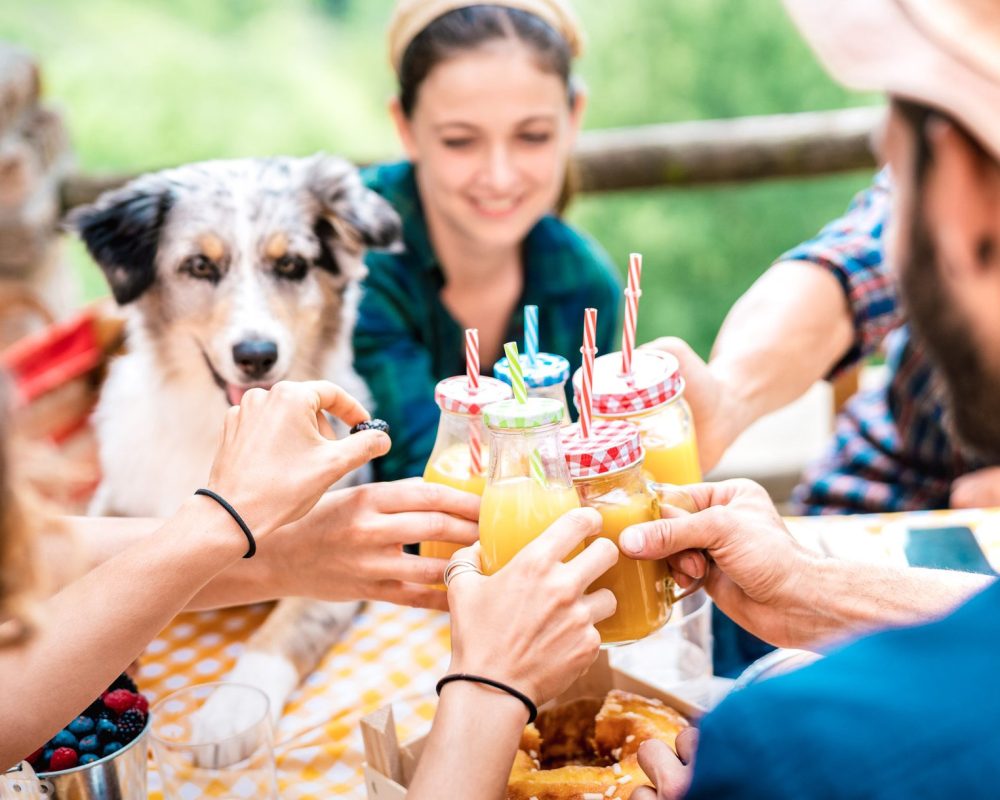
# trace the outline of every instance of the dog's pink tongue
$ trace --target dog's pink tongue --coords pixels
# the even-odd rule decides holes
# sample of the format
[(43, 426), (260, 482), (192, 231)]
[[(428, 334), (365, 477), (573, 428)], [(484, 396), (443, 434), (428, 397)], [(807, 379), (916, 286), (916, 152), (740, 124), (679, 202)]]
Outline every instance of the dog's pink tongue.
[(242, 387), (230, 384), (227, 384), (226, 391), (229, 402), (233, 405), (239, 405), (242, 398), (248, 389), (246, 387)]

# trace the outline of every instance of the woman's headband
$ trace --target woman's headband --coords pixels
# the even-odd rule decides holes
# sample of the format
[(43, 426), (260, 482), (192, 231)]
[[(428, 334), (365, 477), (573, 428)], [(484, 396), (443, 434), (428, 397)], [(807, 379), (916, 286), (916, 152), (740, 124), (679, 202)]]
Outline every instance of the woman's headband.
[(414, 38), (437, 18), (457, 9), (480, 5), (492, 5), (524, 11), (540, 18), (564, 37), (574, 58), (581, 54), (583, 46), (583, 32), (575, 13), (567, 0), (501, 0), (497, 2), (478, 3), (462, 2), (455, 0), (399, 0), (394, 10), (388, 29), (388, 39), (390, 62), (398, 75), (405, 51)]

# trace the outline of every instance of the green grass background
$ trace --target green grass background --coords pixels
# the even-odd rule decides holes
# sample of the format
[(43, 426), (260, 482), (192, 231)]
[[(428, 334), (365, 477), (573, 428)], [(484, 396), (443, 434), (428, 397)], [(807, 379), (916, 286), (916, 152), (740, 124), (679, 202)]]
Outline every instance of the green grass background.
[[(277, 153), (306, 154), (323, 149), (366, 160), (399, 153), (384, 106), (394, 87), (385, 56), (384, 27), (393, 0), (12, 0), (0, 4), (0, 38), (30, 47), (41, 60), (47, 98), (65, 109), (80, 167), (93, 171), (150, 169), (196, 159)], [(778, 0), (575, 0), (589, 37), (579, 68), (590, 92), (587, 128), (826, 109), (873, 103), (876, 98), (851, 94), (833, 83), (823, 72), (786, 17)], [(871, 178), (867, 174), (673, 191), (657, 190), (578, 198), (569, 217), (600, 240), (621, 267), (634, 249), (645, 256), (639, 339), (668, 333), (682, 336), (706, 354), (727, 308), (775, 257), (840, 213), (852, 195)], [(104, 293), (103, 281), (77, 245), (71, 251), (89, 297)]]

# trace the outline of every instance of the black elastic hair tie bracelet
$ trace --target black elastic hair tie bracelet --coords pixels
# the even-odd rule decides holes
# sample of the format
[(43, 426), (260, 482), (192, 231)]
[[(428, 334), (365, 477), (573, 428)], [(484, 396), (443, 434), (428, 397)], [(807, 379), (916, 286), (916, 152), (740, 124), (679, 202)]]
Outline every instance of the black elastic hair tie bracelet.
[(456, 673), (445, 676), (439, 680), (436, 686), (436, 692), (440, 696), (442, 688), (449, 683), (457, 681), (465, 681), (484, 684), (505, 692), (521, 701), (527, 708), (529, 712), (528, 724), (533, 723), (537, 717), (538, 711), (537, 707), (527, 695), (510, 686), (486, 677), (463, 673)]
[(229, 513), (239, 526), (247, 538), (248, 544), (248, 549), (243, 558), (245, 559), (253, 557), (256, 551), (256, 543), (253, 535), (249, 528), (235, 509), (220, 495), (209, 489), (203, 488), (199, 488), (194, 495), (201, 495), (211, 498)]

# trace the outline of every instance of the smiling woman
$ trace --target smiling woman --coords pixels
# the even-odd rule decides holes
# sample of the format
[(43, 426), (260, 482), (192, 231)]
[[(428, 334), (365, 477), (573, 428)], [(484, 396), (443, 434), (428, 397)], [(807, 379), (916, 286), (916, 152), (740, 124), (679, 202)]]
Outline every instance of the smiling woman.
[(389, 108), (409, 161), (370, 169), (367, 184), (390, 202), (402, 216), (405, 253), (371, 254), (355, 338), (356, 368), (372, 390), (376, 412), (396, 430), (393, 451), (376, 466), (382, 479), (421, 475), (432, 448), (438, 416), (433, 387), (440, 380), (464, 372), (463, 328), (478, 328), (483, 372), (490, 372), (504, 342), (523, 338), (522, 306), (538, 305), (542, 349), (566, 355), (577, 354), (584, 307), (599, 308), (598, 347), (609, 351), (619, 312), (619, 284), (606, 255), (596, 244), (553, 214), (565, 184), (567, 160), (581, 123), (586, 97), (575, 88), (570, 66), (583, 38), (574, 14), (566, 0), (537, 0), (490, 4), (404, 0), (397, 5), (389, 29), (390, 58), (398, 78), (398, 93)]

